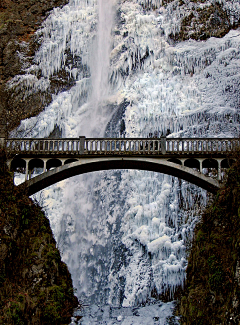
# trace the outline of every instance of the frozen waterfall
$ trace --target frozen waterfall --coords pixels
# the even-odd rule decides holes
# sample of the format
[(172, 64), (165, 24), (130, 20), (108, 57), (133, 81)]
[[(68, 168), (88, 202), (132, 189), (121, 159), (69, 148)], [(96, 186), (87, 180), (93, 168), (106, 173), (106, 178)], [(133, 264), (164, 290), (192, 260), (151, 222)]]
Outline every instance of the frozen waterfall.
[[(44, 89), (48, 87), (51, 76), (56, 75), (63, 68), (76, 82), (70, 89), (53, 96), (52, 102), (39, 116), (23, 121), (16, 133), (34, 137), (48, 137), (56, 127), (64, 137), (93, 136), (106, 136), (147, 137), (150, 133), (165, 134), (171, 137), (239, 136), (240, 30), (232, 30), (223, 38), (211, 38), (205, 42), (191, 40), (173, 44), (169, 42), (168, 35), (180, 29), (181, 9), (174, 11), (171, 3), (163, 7), (160, 0), (151, 1), (155, 5), (147, 10), (143, 0), (120, 0), (115, 2), (111, 0), (70, 0), (68, 5), (53, 11), (38, 33), (42, 38), (41, 46), (34, 59), (34, 65), (26, 70), (24, 75), (15, 77), (10, 86), (17, 86), (31, 92), (37, 87)], [(111, 318), (128, 325), (127, 320), (143, 319), (142, 324), (166, 324), (166, 318), (171, 315), (172, 303), (157, 305), (153, 312), (153, 302), (165, 293), (171, 301), (177, 287), (184, 284), (186, 265), (186, 245), (191, 239), (193, 229), (199, 219), (200, 208), (206, 204), (206, 192), (177, 178), (146, 171), (121, 171), (99, 172), (74, 177), (48, 188), (38, 195), (42, 199), (63, 258), (70, 270), (79, 298), (90, 307), (91, 318), (86, 313), (81, 324), (89, 324), (90, 319), (98, 320), (98, 324), (112, 324)], [(119, 315), (112, 307), (130, 307)], [(147, 304), (135, 316), (133, 307)], [(239, 9), (236, 1), (232, 1), (232, 12)], [(67, 62), (68, 54), (73, 58), (74, 64)], [(153, 314), (157, 317), (159, 323), (154, 323)], [(230, 6), (228, 1), (222, 0), (225, 6)]]

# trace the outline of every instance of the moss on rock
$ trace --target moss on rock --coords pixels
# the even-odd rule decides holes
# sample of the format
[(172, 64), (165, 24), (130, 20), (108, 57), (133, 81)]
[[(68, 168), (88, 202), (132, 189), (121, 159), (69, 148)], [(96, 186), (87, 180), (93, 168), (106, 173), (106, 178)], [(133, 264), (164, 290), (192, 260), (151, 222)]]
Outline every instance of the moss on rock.
[(45, 216), (41, 208), (16, 187), (13, 185), (12, 176), (5, 166), (3, 156), (1, 153), (0, 178), (0, 293), (0, 324), (69, 324), (73, 311), (78, 305), (78, 301), (74, 294), (71, 276), (67, 268), (66, 264), (62, 262), (50, 226), (49, 221)]
[(187, 271), (187, 278), (186, 289), (180, 301), (180, 313), (182, 316), (181, 324), (207, 324), (240, 324), (240, 275), (239, 271), (240, 253), (240, 161), (239, 157), (237, 163), (229, 170), (226, 184), (218, 193), (212, 205), (204, 213), (201, 221), (195, 231), (195, 239), (190, 253)]

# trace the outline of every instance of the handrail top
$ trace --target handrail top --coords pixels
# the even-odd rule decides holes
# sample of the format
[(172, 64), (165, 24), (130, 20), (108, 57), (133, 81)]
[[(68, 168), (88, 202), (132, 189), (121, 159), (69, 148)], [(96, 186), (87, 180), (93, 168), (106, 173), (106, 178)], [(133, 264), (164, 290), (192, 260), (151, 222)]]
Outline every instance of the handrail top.
[[(240, 140), (240, 138), (212, 138), (170, 138), (162, 137), (154, 138), (156, 137), (148, 138), (89, 138), (81, 137), (85, 140), (90, 141), (113, 141), (111, 140), (118, 141), (129, 141), (146, 140), (150, 140), (152, 141), (157, 140), (161, 140), (162, 138), (166, 139), (166, 141), (172, 140), (173, 141), (207, 141), (205, 140), (212, 141), (223, 141)], [(78, 141), (82, 138), (80, 137), (76, 138), (27, 138), (7, 138), (6, 141)]]

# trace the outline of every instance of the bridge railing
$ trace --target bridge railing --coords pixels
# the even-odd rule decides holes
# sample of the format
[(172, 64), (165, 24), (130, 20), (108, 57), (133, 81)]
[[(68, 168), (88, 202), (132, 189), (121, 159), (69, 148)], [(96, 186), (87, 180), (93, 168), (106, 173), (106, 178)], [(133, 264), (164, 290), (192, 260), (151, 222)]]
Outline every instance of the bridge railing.
[(208, 153), (233, 152), (240, 148), (240, 139), (234, 138), (216, 139), (218, 138), (190, 138), (186, 139), (180, 138), (146, 138), (89, 138), (82, 137), (78, 138), (52, 139), (24, 139), (14, 138), (6, 140), (6, 145), (9, 150), (16, 154), (40, 154), (38, 153), (48, 154), (52, 153), (59, 154), (78, 154), (82, 155), (95, 154), (117, 154), (138, 154), (163, 155), (167, 153), (171, 154), (192, 153)]
[(97, 153), (114, 154), (112, 153), (119, 154), (124, 153), (139, 154), (146, 153), (157, 154), (162, 152), (163, 147), (161, 139), (132, 139), (123, 138), (109, 139), (92, 139), (88, 138), (90, 139), (85, 139), (85, 143), (84, 150), (85, 153), (93, 154)]
[(180, 153), (185, 152), (200, 153), (202, 152), (205, 153), (232, 152), (238, 150), (240, 147), (240, 139), (234, 138), (216, 139), (218, 138), (199, 139), (195, 138), (189, 139), (173, 139), (169, 138), (171, 139), (166, 139), (166, 152), (171, 153), (175, 153), (173, 152)]
[(80, 140), (79, 138), (73, 139), (21, 139), (15, 138), (13, 139), (7, 139), (6, 144), (7, 148), (15, 153), (69, 153), (74, 152), (78, 153), (80, 150)]

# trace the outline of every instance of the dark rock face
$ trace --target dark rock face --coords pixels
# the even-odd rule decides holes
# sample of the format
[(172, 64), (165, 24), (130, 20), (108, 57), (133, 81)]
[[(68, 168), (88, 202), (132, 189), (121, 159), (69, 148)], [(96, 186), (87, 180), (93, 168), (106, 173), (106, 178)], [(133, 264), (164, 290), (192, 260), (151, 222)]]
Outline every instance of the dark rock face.
[[(28, 54), (29, 56), (33, 55), (37, 45), (34, 42), (33, 34), (54, 7), (57, 7), (66, 4), (69, 0), (54, 0), (50, 1), (46, 0), (40, 0), (36, 1), (26, 0), (13, 1), (2, 0), (0, 4), (0, 55), (1, 59), (0, 63), (1, 75), (1, 82), (8, 80), (20, 72), (22, 68), (19, 56), (17, 52)], [(23, 41), (29, 43), (28, 49), (22, 49), (20, 43)]]
[(20, 191), (13, 184), (11, 175), (5, 165), (5, 155), (0, 151), (0, 253), (0, 324), (33, 324), (37, 325), (50, 324), (69, 324), (73, 313), (73, 309), (78, 306), (78, 300), (74, 295), (71, 276), (67, 268), (66, 264), (62, 262), (50, 227), (49, 220), (45, 217), (43, 212), (40, 207), (25, 195), (24, 191)]
[(34, 54), (39, 45), (34, 33), (53, 8), (64, 5), (69, 1), (67, 0), (1, 0), (0, 7), (0, 95), (1, 99), (0, 106), (0, 125), (8, 120), (8, 129), (16, 127), (20, 122), (20, 120), (37, 114), (43, 109), (45, 105), (51, 102), (51, 93), (56, 91), (56, 85), (53, 85), (51, 90), (47, 92), (38, 92), (26, 97), (23, 92), (11, 91), (7, 90), (7, 82), (16, 75), (21, 74), (23, 69), (31, 65)]
[[(228, 33), (232, 28), (237, 28), (240, 24), (239, 17), (231, 17), (230, 19), (231, 14), (227, 8), (222, 4), (216, 1), (215, 3), (210, 5), (208, 0), (179, 0), (178, 2), (173, 0), (163, 0), (160, 6), (165, 6), (165, 7), (169, 4), (173, 4), (172, 9), (173, 11), (178, 10), (182, 10), (181, 15), (181, 24), (180, 31), (169, 35), (170, 39), (176, 41), (182, 41), (190, 39), (201, 40), (205, 40), (211, 37), (222, 37)], [(143, 2), (142, 6), (144, 10), (157, 10), (160, 5), (153, 4), (152, 1), (145, 1), (145, 3)]]
[[(47, 218), (38, 206), (23, 193), (19, 192), (13, 185), (11, 175), (5, 167), (5, 156), (0, 151), (0, 324), (69, 324), (74, 309), (78, 304), (72, 285), (71, 276), (66, 266), (62, 261)], [(33, 56), (39, 45), (34, 33), (53, 8), (66, 4), (69, 0), (0, 0), (0, 6), (0, 133), (2, 137), (5, 122), (8, 121), (8, 130), (16, 127), (23, 118), (38, 114), (51, 99), (51, 93), (56, 91), (56, 86), (52, 86), (48, 92), (37, 92), (26, 95), (21, 89), (8, 90), (7, 82), (31, 65)], [(65, 86), (63, 81), (58, 88)]]
[(196, 324), (217, 324), (221, 325), (230, 324), (239, 324), (240, 320), (240, 274), (239, 270), (240, 252), (240, 199), (239, 184), (240, 178), (239, 157), (236, 163), (229, 171), (226, 184), (218, 193), (211, 207), (208, 208), (203, 215), (201, 223), (197, 227), (195, 233), (195, 238), (190, 253), (187, 270), (187, 281), (185, 289), (180, 301), (180, 313), (182, 316), (181, 324), (185, 325)]
[(190, 38), (197, 40), (205, 40), (211, 37), (222, 37), (228, 33), (230, 29), (234, 27), (231, 23), (229, 17), (227, 13), (223, 8), (221, 4), (217, 3), (216, 4), (203, 8), (198, 8), (194, 11), (193, 11), (188, 15), (184, 17), (181, 23), (181, 28), (180, 33), (175, 35), (176, 36), (171, 35), (172, 38), (176, 40), (187, 40)]

